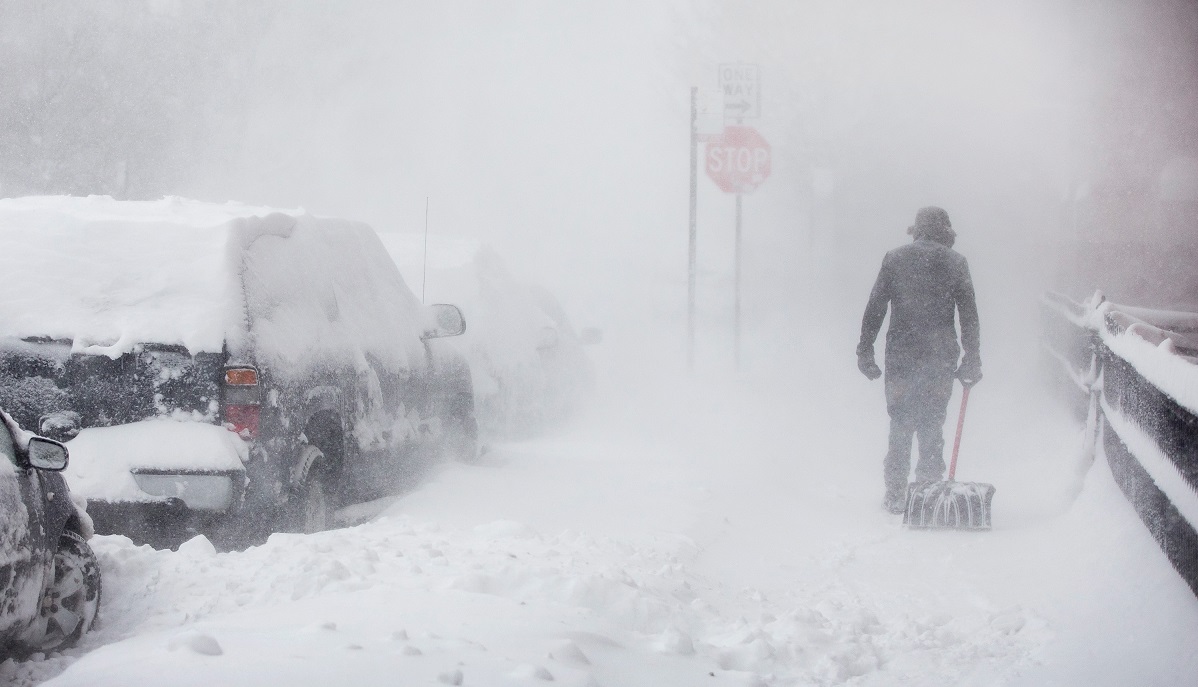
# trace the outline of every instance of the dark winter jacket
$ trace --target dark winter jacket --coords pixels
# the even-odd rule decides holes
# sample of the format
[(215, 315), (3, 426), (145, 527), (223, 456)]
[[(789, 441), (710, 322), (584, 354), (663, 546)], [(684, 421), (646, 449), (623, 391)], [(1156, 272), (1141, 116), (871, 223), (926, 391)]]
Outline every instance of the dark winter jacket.
[(857, 354), (873, 359), (874, 343), (890, 305), (891, 318), (886, 340), (886, 362), (888, 367), (931, 364), (956, 365), (960, 352), (954, 320), (954, 308), (960, 317), (961, 341), (965, 354), (961, 366), (980, 367), (979, 342), (979, 324), (974, 291), (966, 259), (951, 248), (926, 235), (887, 253), (869, 299), (863, 319)]

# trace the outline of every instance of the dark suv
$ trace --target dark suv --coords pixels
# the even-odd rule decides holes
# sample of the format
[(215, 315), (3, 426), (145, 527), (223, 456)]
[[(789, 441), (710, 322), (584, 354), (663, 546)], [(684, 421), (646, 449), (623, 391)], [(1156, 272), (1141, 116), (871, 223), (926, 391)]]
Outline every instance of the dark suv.
[(92, 531), (86, 513), (76, 506), (59, 471), (66, 467), (68, 454), (61, 443), (23, 433), (10, 416), (0, 410), (0, 660), (12, 654), (54, 650), (70, 645), (92, 626), (100, 601), (100, 575), (95, 556), (86, 542)]
[[(66, 474), (76, 492), (86, 496), (99, 533), (117, 532), (154, 545), (171, 545), (198, 531), (237, 546), (278, 530), (312, 531), (329, 527), (336, 507), (390, 494), (431, 457), (450, 451), (469, 458), (477, 437), (469, 369), (462, 357), (436, 339), (465, 331), (460, 311), (452, 305), (421, 306), (368, 226), (304, 213), (186, 201), (130, 202), (88, 197), (0, 200), (0, 269), (29, 270), (28, 262), (44, 255), (41, 279), (24, 293), (0, 293), (0, 403), (11, 403), (14, 417), (70, 444), (73, 464)], [(53, 234), (53, 251), (18, 250), (39, 232)], [(48, 310), (30, 312), (28, 304), (40, 301)]]

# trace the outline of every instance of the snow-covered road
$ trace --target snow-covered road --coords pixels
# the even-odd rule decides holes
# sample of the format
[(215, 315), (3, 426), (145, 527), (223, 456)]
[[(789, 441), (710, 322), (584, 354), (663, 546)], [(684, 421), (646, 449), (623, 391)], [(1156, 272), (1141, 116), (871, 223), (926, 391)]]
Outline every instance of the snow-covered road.
[(1089, 471), (1076, 501), (1079, 432), (1056, 402), (1020, 388), (1018, 379), (986, 379), (971, 403), (959, 477), (996, 484), (994, 532), (911, 532), (879, 509), (885, 417), (879, 388), (841, 370), (807, 369), (727, 380), (680, 380), (634, 396), (607, 393), (573, 426), (539, 440), (495, 446), (480, 466), (449, 465), (366, 524), (310, 536), (282, 535), (245, 552), (216, 553), (204, 539), (192, 540), (177, 552), (154, 551), (113, 536), (94, 540), (106, 583), (102, 626), (66, 655), (0, 665), (0, 682), (54, 685), (537, 685), (963, 685), (1184, 685), (1198, 674), (1198, 604), (1138, 521), (1100, 460)]

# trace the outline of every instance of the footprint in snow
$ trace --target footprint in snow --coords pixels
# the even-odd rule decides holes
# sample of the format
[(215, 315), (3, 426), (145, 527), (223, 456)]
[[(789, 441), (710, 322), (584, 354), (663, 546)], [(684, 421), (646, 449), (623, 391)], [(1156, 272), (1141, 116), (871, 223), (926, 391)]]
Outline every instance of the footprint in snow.
[(591, 662), (579, 646), (573, 640), (564, 640), (554, 645), (548, 655), (550, 659), (566, 663), (570, 663), (580, 665), (589, 665)]
[(168, 643), (168, 650), (187, 649), (198, 654), (210, 656), (218, 656), (223, 654), (223, 650), (217, 640), (210, 635), (197, 632), (189, 632), (172, 638)]
[(554, 677), (544, 666), (526, 664), (522, 664), (515, 669), (510, 676), (523, 680), (532, 679), (536, 679), (544, 681), (554, 681)]

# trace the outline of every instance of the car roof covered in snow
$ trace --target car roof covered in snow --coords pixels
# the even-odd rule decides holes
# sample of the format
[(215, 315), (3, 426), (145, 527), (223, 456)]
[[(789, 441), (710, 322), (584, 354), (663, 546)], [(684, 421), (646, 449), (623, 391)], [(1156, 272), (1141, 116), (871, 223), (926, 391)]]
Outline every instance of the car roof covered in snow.
[[(44, 337), (73, 341), (73, 350), (117, 356), (147, 342), (184, 345), (190, 352), (220, 352), (225, 344), (244, 338), (253, 317), (258, 347), (268, 338), (277, 340), (279, 356), (290, 358), (300, 355), (290, 334), (303, 327), (327, 345), (386, 350), (386, 339), (414, 332), (416, 303), (392, 263), (381, 256), (375, 232), (362, 223), (314, 217), (301, 209), (283, 210), (232, 203), (216, 204), (171, 197), (156, 201), (121, 201), (106, 197), (32, 197), (0, 200), (0, 276), (0, 338)], [(380, 307), (398, 307), (398, 317), (374, 327)], [(411, 330), (397, 331), (396, 320), (412, 320)]]

